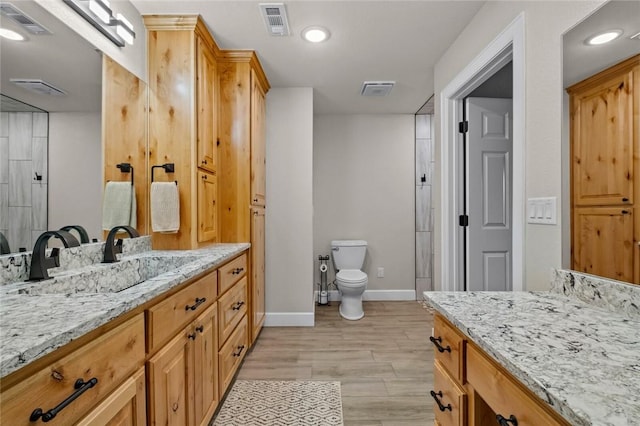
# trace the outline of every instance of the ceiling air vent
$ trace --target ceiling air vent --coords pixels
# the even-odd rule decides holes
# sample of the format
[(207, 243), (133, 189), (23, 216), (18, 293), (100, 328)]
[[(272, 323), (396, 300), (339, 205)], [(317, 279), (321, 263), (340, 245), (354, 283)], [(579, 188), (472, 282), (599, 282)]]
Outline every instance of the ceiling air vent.
[(361, 93), (362, 96), (384, 96), (388, 95), (394, 86), (395, 81), (365, 81), (362, 86)]
[(283, 3), (261, 3), (259, 5), (269, 34), (273, 36), (287, 36), (290, 34), (287, 16), (285, 7)]
[(39, 79), (15, 79), (13, 78), (9, 80), (18, 86), (31, 91), (41, 94), (45, 95), (62, 96), (66, 95), (66, 92), (56, 87), (49, 83)]
[(12, 4), (7, 2), (0, 2), (0, 12), (17, 23), (25, 29), (32, 34), (37, 35), (44, 35), (51, 34), (51, 32), (31, 18), (29, 17), (18, 9)]

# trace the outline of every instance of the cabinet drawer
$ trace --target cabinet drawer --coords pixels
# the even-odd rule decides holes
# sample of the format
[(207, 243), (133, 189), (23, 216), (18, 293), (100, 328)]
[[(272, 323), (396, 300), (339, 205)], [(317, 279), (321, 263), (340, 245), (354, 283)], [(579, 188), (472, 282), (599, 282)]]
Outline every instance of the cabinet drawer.
[(441, 405), (434, 401), (434, 410), (436, 423), (445, 426), (462, 426), (466, 418), (466, 395), (464, 391), (449, 375), (437, 360), (434, 364), (434, 391), (436, 395), (431, 395), (434, 399), (437, 398)]
[(217, 271), (215, 271), (192, 283), (192, 284), (149, 309), (147, 313), (148, 326), (147, 331), (147, 339), (148, 351), (151, 352), (158, 347), (169, 338), (173, 336), (189, 322), (194, 319), (209, 306), (212, 304), (217, 294)]
[(440, 315), (436, 315), (434, 321), (434, 335), (430, 339), (434, 346), (435, 360), (439, 361), (451, 375), (455, 379), (461, 384), (465, 384), (464, 369), (464, 346), (465, 344), (463, 336)]
[(246, 316), (244, 316), (233, 333), (224, 346), (219, 350), (219, 381), (220, 391), (218, 394), (222, 396), (230, 383), (248, 348), (248, 321)]
[(247, 278), (245, 277), (234, 286), (218, 300), (219, 321), (218, 326), (219, 343), (221, 347), (231, 334), (236, 326), (247, 312)]
[(91, 408), (108, 395), (138, 367), (142, 365), (145, 357), (144, 342), (144, 316), (140, 314), (38, 372), (22, 382), (2, 393), (0, 407), (3, 423), (14, 425), (35, 425), (29, 418), (35, 409), (39, 408), (45, 413), (57, 406), (76, 391), (74, 387), (76, 380), (81, 379), (88, 383), (92, 378), (98, 379), (95, 385), (85, 391), (55, 416), (54, 424), (64, 425), (73, 424)]
[(551, 408), (543, 406), (545, 403), (527, 390), (520, 384), (473, 345), (467, 345), (467, 378), (469, 383), (486, 404), (497, 414), (509, 419), (511, 415), (515, 416), (518, 426), (559, 425), (569, 425), (563, 419), (553, 412)]
[(247, 269), (247, 255), (245, 253), (223, 266), (219, 268), (219, 294), (222, 294), (243, 277), (246, 275)]

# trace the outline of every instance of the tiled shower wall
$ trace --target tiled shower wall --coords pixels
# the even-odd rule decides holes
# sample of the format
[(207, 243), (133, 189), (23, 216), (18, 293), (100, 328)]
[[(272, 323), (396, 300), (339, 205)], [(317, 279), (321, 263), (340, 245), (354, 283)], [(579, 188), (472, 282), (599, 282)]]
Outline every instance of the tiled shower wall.
[(416, 174), (415, 178), (416, 192), (415, 200), (416, 236), (416, 295), (418, 300), (422, 299), (422, 292), (433, 290), (433, 220), (434, 214), (432, 200), (432, 177), (434, 166), (433, 156), (434, 148), (433, 128), (432, 124), (433, 114), (415, 115), (416, 142), (415, 147), (415, 166)]
[[(0, 231), (6, 236), (12, 251), (17, 252), (22, 246), (30, 251), (38, 235), (47, 230), (48, 134), (48, 114), (29, 112), (1, 112), (0, 117)], [(36, 179), (36, 174), (42, 177), (42, 181)]]

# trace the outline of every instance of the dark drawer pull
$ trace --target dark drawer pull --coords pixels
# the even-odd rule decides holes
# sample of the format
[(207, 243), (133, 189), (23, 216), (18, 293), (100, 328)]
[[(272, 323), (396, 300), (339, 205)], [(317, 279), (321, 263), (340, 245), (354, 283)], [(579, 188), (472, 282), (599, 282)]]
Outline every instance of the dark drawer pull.
[(430, 340), (436, 347), (440, 353), (447, 351), (451, 353), (451, 349), (449, 345), (448, 344), (446, 348), (441, 345), (442, 339), (442, 337), (435, 338), (432, 336), (430, 336)]
[(439, 398), (443, 398), (443, 394), (442, 391), (436, 392), (432, 390), (430, 393), (433, 398), (437, 404), (441, 412), (448, 410), (452, 411), (452, 407), (451, 404), (443, 405)]
[(234, 275), (242, 273), (244, 270), (244, 268), (234, 268), (231, 273)]
[(238, 301), (233, 307), (232, 305), (232, 310), (240, 310), (240, 308), (246, 303), (243, 301)]
[(196, 336), (196, 335), (195, 331), (194, 333), (190, 334), (187, 335), (188, 338), (192, 340), (195, 340)]
[(508, 419), (499, 414), (496, 417), (496, 418), (500, 426), (517, 426), (518, 424), (516, 417), (512, 414)]
[(245, 345), (242, 345), (237, 347), (238, 350), (231, 355), (234, 357), (239, 357), (244, 349), (245, 347)]
[(203, 333), (204, 327), (205, 326), (201, 325), (197, 327), (196, 326), (195, 330), (201, 333)]
[(622, 198), (622, 202), (627, 202), (630, 200), (628, 198), (624, 197)]
[(195, 303), (195, 304), (190, 306), (188, 305), (185, 306), (185, 310), (187, 311), (191, 310), (193, 311), (197, 309), (198, 307), (199, 306), (205, 302), (206, 302), (206, 298), (197, 298), (196, 296)]
[(44, 413), (41, 408), (36, 408), (32, 413), (30, 417), (30, 422), (35, 422), (41, 418), (43, 422), (48, 422), (56, 417), (58, 413), (65, 408), (86, 391), (94, 386), (98, 383), (98, 379), (94, 377), (85, 383), (83, 379), (77, 379), (74, 384), (74, 388), (76, 391), (55, 407)]

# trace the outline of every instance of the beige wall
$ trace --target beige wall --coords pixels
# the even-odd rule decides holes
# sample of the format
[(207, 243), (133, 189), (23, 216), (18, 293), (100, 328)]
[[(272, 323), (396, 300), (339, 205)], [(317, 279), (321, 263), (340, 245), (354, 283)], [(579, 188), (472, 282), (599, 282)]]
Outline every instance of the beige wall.
[(313, 277), (313, 201), (312, 197), (313, 151), (313, 92), (311, 88), (272, 88), (267, 95), (267, 123), (266, 151), (267, 163), (266, 254), (266, 325), (313, 325), (313, 298), (311, 284)]
[(110, 0), (110, 6), (115, 16), (118, 12), (123, 14), (133, 25), (136, 36), (133, 45), (126, 45), (122, 48), (118, 47), (103, 35), (71, 8), (62, 1), (42, 0), (35, 0), (39, 5), (61, 21), (65, 23), (73, 30), (88, 41), (94, 46), (144, 81), (146, 81), (146, 31), (140, 13), (128, 0)]
[(91, 237), (102, 239), (101, 231), (102, 191), (101, 112), (93, 113), (49, 113), (49, 200), (48, 229), (56, 229), (68, 225), (82, 225)]
[[(368, 241), (368, 251), (364, 269), (369, 277), (368, 290), (415, 290), (415, 267), (414, 154), (414, 115), (317, 115), (314, 122), (313, 183), (314, 223), (314, 258), (330, 253), (330, 241), (336, 239), (362, 239)], [(377, 267), (385, 267), (385, 278), (376, 278)], [(334, 267), (330, 267), (329, 282), (334, 279)]]
[[(459, 73), (520, 13), (524, 11), (525, 29), (525, 151), (526, 164), (525, 198), (548, 196), (555, 196), (562, 206), (561, 174), (562, 102), (562, 34), (595, 9), (601, 1), (535, 2), (487, 2), (438, 62), (435, 68), (436, 120), (436, 168), (433, 200), (436, 204), (435, 283), (437, 288), (440, 277), (440, 243), (441, 229), (439, 184), (441, 180), (440, 157), (440, 93), (455, 76)], [(562, 222), (555, 226), (525, 225), (525, 289), (548, 289), (551, 267), (561, 267)]]

